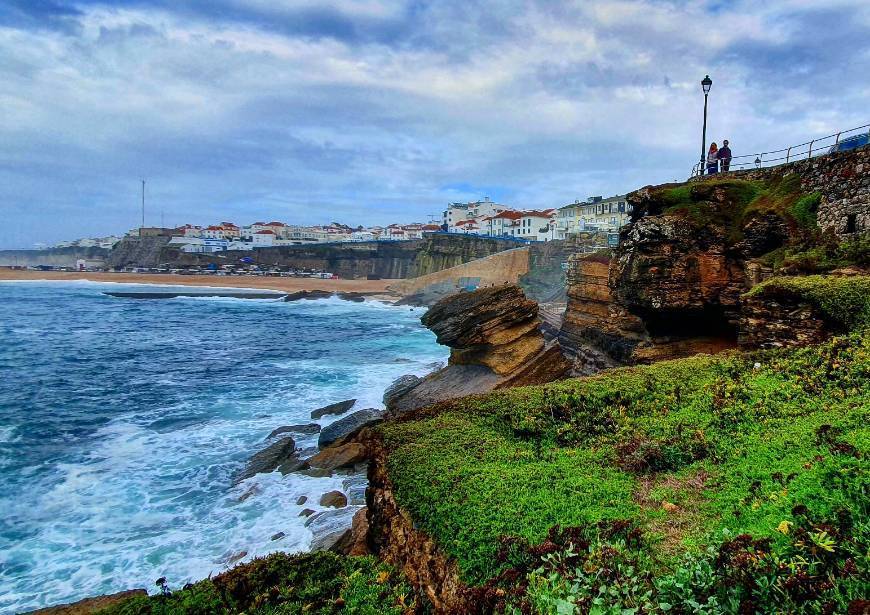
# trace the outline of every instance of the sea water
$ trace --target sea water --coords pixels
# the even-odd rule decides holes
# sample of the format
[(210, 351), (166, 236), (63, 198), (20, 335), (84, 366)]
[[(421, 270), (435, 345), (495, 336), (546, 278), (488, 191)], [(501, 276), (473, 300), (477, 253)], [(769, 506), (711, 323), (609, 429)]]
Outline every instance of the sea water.
[[(151, 287), (83, 282), (0, 282), (0, 613), (14, 612), (137, 587), (154, 590), (154, 579), (165, 576), (172, 588), (224, 571), (244, 551), (243, 561), (275, 551), (306, 551), (312, 537), (299, 514), (303, 508), (318, 510), (319, 495), (342, 486), (342, 477), (315, 478), (297, 474), (263, 473), (234, 486), (234, 479), (251, 455), (264, 447), (264, 438), (278, 426), (309, 422), (313, 408), (355, 397), (357, 409), (381, 406), (383, 390), (401, 374), (425, 374), (448, 353), (419, 322), (422, 311), (375, 302), (355, 303), (334, 299), (291, 302), (225, 298), (125, 299), (103, 295), (104, 290), (139, 290)], [(300, 447), (315, 445), (317, 435), (297, 438)], [(326, 425), (340, 417), (327, 416), (316, 422)], [(303, 507), (295, 503), (300, 496), (308, 497)]]

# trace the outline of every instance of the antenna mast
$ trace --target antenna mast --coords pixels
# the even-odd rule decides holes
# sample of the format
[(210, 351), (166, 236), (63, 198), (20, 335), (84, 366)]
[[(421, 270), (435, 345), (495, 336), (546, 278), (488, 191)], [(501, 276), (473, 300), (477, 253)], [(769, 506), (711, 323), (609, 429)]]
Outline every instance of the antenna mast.
[(141, 181), (141, 227), (145, 228), (145, 181), (143, 178)]

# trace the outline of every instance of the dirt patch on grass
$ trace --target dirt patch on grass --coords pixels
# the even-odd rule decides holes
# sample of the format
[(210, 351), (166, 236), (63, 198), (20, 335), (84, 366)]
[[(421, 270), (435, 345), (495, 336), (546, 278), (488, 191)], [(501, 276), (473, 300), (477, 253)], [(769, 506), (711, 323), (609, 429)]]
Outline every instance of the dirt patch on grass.
[(682, 477), (655, 475), (641, 476), (638, 481), (638, 487), (634, 495), (635, 501), (645, 509), (660, 511), (661, 515), (650, 518), (645, 530), (648, 535), (661, 537), (661, 542), (658, 546), (667, 554), (675, 554), (682, 551), (683, 539), (701, 526), (704, 520), (699, 510), (700, 505), (704, 498), (704, 489), (712, 477), (706, 470), (700, 470), (690, 475)]

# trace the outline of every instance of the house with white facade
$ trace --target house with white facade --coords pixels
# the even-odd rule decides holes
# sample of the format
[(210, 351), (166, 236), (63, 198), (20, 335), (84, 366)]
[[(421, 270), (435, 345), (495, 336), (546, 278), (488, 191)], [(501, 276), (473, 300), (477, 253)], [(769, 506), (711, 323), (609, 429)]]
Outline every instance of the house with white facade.
[(277, 237), (274, 231), (270, 229), (263, 229), (253, 233), (252, 240), (253, 248), (270, 247), (275, 246)]
[(478, 223), (483, 218), (493, 216), (509, 209), (508, 207), (491, 201), (489, 197), (485, 197), (483, 200), (474, 202), (462, 203), (457, 202), (448, 204), (442, 215), (442, 223), (447, 225), (448, 231), (455, 226), (455, 224), (461, 220), (478, 219)]

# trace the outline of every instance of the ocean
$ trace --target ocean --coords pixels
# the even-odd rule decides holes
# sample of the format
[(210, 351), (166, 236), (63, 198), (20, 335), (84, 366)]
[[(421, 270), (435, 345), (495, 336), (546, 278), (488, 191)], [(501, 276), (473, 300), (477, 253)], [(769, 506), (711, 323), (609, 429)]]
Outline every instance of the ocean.
[[(298, 474), (263, 473), (234, 486), (232, 480), (275, 427), (311, 421), (310, 411), (330, 403), (357, 397), (356, 408), (381, 408), (382, 391), (401, 374), (425, 374), (449, 354), (418, 321), (424, 311), (374, 302), (354, 303), (336, 299), (290, 302), (223, 298), (125, 299), (104, 296), (103, 290), (138, 290), (156, 287), (84, 282), (0, 282), (0, 613), (10, 613), (138, 587), (155, 590), (154, 580), (165, 576), (172, 588), (224, 571), (241, 552), (243, 561), (275, 551), (306, 551), (312, 537), (299, 514), (305, 506), (317, 510), (321, 493), (343, 488), (342, 477), (314, 478)], [(315, 445), (317, 435), (297, 438), (300, 447)], [(316, 422), (326, 425), (338, 418), (329, 415)], [(309, 498), (304, 507), (296, 504), (300, 495)]]

